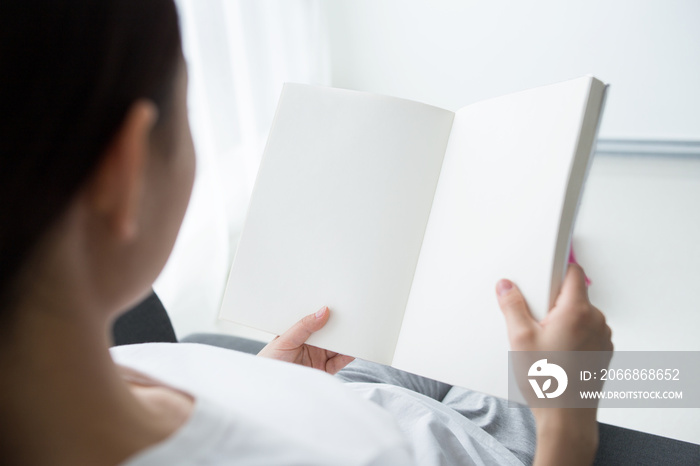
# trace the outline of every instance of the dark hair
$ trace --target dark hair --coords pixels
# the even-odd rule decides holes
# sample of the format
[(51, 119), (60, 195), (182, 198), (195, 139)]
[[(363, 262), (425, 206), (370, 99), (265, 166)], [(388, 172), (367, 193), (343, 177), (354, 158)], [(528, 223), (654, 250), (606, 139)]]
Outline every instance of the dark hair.
[(155, 102), (161, 116), (166, 114), (181, 53), (180, 31), (174, 0), (4, 0), (0, 5), (0, 319), (16, 298), (17, 277), (38, 241), (67, 207), (70, 200), (91, 174), (105, 149), (121, 125), (130, 106), (141, 97)]

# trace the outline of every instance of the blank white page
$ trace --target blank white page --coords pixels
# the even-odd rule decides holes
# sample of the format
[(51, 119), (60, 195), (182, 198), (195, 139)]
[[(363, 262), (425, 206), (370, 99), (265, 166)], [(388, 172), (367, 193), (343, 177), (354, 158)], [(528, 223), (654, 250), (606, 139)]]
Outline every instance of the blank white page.
[(461, 109), (456, 115), (420, 256), (393, 364), (399, 368), (450, 383), (505, 397), (507, 393), (507, 337), (504, 319), (496, 301), (495, 286), (499, 278), (509, 278), (521, 288), (534, 314), (541, 317), (548, 311), (555, 249), (572, 162), (576, 151), (592, 78), (582, 78), (481, 102)]
[(299, 319), (325, 305), (331, 309), (331, 318), (325, 328), (311, 337), (309, 343), (346, 354), (389, 364), (393, 355), (450, 131), (454, 113), (419, 103), (352, 91), (300, 85), (285, 85), (259, 171), (222, 307), (221, 317), (277, 334), (287, 330)]

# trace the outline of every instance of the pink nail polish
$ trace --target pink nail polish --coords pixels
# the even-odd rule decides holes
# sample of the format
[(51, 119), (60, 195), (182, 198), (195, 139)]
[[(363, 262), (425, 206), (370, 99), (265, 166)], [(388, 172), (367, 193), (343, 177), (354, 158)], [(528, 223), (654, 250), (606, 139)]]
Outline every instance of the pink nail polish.
[(513, 288), (513, 284), (509, 280), (501, 279), (497, 284), (496, 290), (498, 295), (500, 296), (504, 296), (505, 295)]
[[(571, 245), (570, 250), (569, 258), (568, 262), (571, 263), (575, 264), (580, 266), (580, 265), (577, 261), (573, 248), (573, 245)], [(585, 281), (587, 286), (591, 286), (591, 281), (585, 273), (584, 272)]]

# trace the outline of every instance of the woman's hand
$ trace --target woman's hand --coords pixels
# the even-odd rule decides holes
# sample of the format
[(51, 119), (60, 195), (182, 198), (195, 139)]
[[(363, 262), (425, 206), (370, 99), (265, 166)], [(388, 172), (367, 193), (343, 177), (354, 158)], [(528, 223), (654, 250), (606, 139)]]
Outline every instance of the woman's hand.
[[(496, 288), (499, 305), (505, 316), (511, 349), (515, 351), (612, 351), (611, 330), (600, 310), (589, 302), (585, 275), (581, 267), (575, 264), (570, 264), (560, 293), (553, 308), (541, 322), (537, 322), (532, 316), (523, 296), (515, 285), (507, 280), (499, 281)], [(596, 408), (538, 408), (532, 410), (536, 421), (538, 440), (534, 464), (591, 464), (597, 447), (598, 433), (596, 418)]]
[(611, 331), (602, 312), (589, 302), (585, 275), (581, 267), (572, 263), (569, 267), (560, 293), (553, 307), (541, 322), (537, 322), (532, 316), (523, 296), (514, 284), (507, 280), (500, 280), (497, 285), (498, 302), (505, 316), (510, 344), (513, 351), (612, 351)]
[(306, 340), (315, 332), (321, 329), (329, 319), (330, 311), (325, 306), (315, 313), (306, 316), (284, 333), (273, 340), (261, 350), (258, 356), (294, 363), (324, 371), (330, 374), (335, 374), (355, 359), (354, 358), (305, 344)]

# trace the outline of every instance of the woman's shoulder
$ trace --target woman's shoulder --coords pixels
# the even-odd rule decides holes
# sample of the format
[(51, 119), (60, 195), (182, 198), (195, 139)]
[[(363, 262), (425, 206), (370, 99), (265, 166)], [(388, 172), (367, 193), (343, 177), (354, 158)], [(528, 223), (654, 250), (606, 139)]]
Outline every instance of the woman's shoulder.
[[(196, 408), (189, 423), (171, 439), (169, 448), (181, 448), (175, 445), (201, 443), (177, 437), (190, 432), (205, 432), (210, 442), (219, 438), (218, 447), (208, 451), (231, 449), (237, 455), (262, 455), (269, 464), (283, 464), (303, 459), (300, 464), (320, 464), (323, 459), (334, 464), (373, 464), (373, 459), (396, 456), (402, 458), (402, 465), (409, 457), (405, 441), (394, 421), (384, 410), (362, 398), (331, 376), (316, 370), (211, 346), (186, 343), (154, 343), (116, 347), (111, 350), (115, 362), (139, 371), (192, 395), (196, 401)], [(285, 463), (278, 463), (280, 458), (289, 458)], [(193, 430), (191, 422), (201, 424)], [(134, 464), (155, 464), (154, 461)]]
[[(314, 392), (322, 388), (333, 397), (347, 397), (359, 399), (333, 377), (321, 371), (297, 365), (227, 349), (196, 343), (148, 343), (115, 347), (110, 350), (113, 358), (116, 363), (141, 372), (181, 390), (195, 393), (204, 393), (208, 398), (228, 402), (243, 396), (263, 401), (263, 394), (275, 399), (306, 398), (300, 391)], [(311, 398), (317, 402), (322, 402), (326, 399), (323, 394), (318, 394)]]

